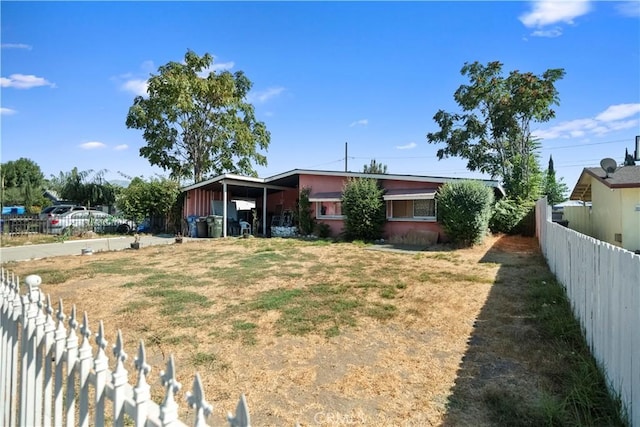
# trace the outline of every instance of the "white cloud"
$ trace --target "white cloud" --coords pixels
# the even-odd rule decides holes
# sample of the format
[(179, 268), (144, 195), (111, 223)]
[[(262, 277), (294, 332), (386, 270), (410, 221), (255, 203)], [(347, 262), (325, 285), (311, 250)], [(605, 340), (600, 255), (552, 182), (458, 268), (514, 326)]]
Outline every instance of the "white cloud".
[(616, 10), (622, 15), (629, 17), (640, 17), (640, 1), (629, 1), (616, 4)]
[(573, 24), (573, 19), (586, 14), (590, 11), (590, 7), (589, 0), (573, 0), (569, 1), (549, 0), (536, 1), (531, 3), (532, 7), (531, 11), (520, 16), (519, 19), (527, 28), (538, 28), (562, 22), (569, 24)]
[(271, 87), (273, 88), (268, 88), (262, 91), (250, 92), (247, 99), (251, 104), (256, 102), (263, 103), (281, 94), (285, 89), (284, 87)]
[(101, 149), (106, 147), (106, 144), (96, 141), (91, 141), (79, 145), (79, 147), (86, 150)]
[(362, 119), (352, 122), (349, 126), (349, 127), (362, 126), (367, 126), (368, 124), (368, 119)]
[(539, 29), (541, 30), (536, 30), (531, 33), (531, 36), (538, 37), (554, 38), (562, 35), (562, 30), (559, 26), (554, 28), (545, 30)]
[(2, 43), (1, 46), (2, 49), (22, 49), (31, 50), (32, 46), (27, 44), (19, 43)]
[(12, 115), (16, 113), (18, 111), (9, 108), (1, 107), (0, 108), (0, 115)]
[(621, 121), (617, 121), (611, 122), (608, 124), (608, 128), (613, 131), (628, 129), (635, 127), (640, 123), (640, 119), (630, 119), (632, 120)]
[(620, 120), (626, 118), (631, 117), (636, 114), (640, 112), (640, 103), (635, 103), (633, 104), (623, 104), (613, 105), (609, 107), (604, 111), (599, 114), (595, 117), (597, 120), (606, 121)]
[(403, 150), (412, 149), (416, 147), (418, 145), (414, 142), (410, 142), (410, 143), (404, 145), (398, 146), (396, 146), (396, 149)]
[(116, 151), (120, 151), (127, 150), (129, 148), (127, 144), (121, 144), (114, 147), (115, 152)]
[(593, 118), (578, 119), (562, 122), (550, 128), (532, 131), (535, 137), (545, 139), (572, 138), (593, 135), (601, 136), (616, 131), (633, 128), (640, 123), (640, 118), (632, 118), (640, 113), (640, 104), (620, 104), (610, 106), (602, 112), (598, 114)]
[(12, 87), (18, 89), (27, 89), (42, 86), (46, 86), (55, 87), (55, 84), (48, 81), (44, 78), (33, 75), (13, 74), (8, 77), (9, 78), (0, 77), (0, 87)]
[(130, 79), (121, 84), (121, 89), (132, 93), (137, 96), (147, 96), (147, 90), (148, 84), (147, 80), (137, 79)]
[(208, 76), (211, 72), (215, 73), (217, 72), (226, 71), (231, 69), (236, 65), (233, 61), (217, 63), (215, 61), (215, 55), (213, 58), (213, 63), (208, 67), (199, 72), (197, 76), (204, 78)]
[(204, 70), (202, 71), (205, 72), (206, 70), (206, 75), (208, 75), (210, 71), (211, 72), (215, 72), (224, 71), (232, 69), (235, 65), (236, 64), (232, 61), (227, 62), (223, 63), (216, 63), (214, 57), (214, 62), (211, 66)]

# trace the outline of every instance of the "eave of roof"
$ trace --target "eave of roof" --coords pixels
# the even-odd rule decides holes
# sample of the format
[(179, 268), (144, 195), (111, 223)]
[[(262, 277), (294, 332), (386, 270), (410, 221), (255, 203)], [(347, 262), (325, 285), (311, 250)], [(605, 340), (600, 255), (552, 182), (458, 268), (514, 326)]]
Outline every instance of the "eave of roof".
[(607, 174), (601, 167), (584, 168), (570, 196), (570, 200), (592, 201), (591, 190), (591, 184), (594, 179), (598, 181), (607, 187), (613, 189), (636, 188), (640, 188), (640, 165), (634, 166), (625, 166), (617, 168), (614, 172)]
[(359, 172), (345, 172), (317, 170), (295, 169), (266, 178), (258, 178), (232, 174), (223, 174), (198, 183), (183, 187), (181, 191), (187, 191), (211, 185), (224, 180), (234, 180), (237, 184), (248, 183), (263, 185), (272, 183), (298, 175), (334, 176), (360, 178), (371, 178), (383, 180), (391, 180), (440, 183), (454, 182), (466, 180), (473, 180), (481, 182), (490, 187), (497, 189), (503, 196), (506, 194), (503, 188), (499, 182), (495, 180), (445, 177), (392, 174), (371, 174)]

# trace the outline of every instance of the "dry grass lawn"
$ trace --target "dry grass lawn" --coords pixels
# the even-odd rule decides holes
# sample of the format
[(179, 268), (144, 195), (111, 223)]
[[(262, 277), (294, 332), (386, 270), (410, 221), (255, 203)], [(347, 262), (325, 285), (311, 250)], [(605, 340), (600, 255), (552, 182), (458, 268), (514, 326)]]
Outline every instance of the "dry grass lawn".
[[(533, 239), (520, 237), (489, 237), (483, 245), (459, 251), (435, 246), (433, 250), (409, 252), (372, 250), (372, 246), (277, 239), (212, 239), (143, 249), (13, 263), (5, 266), (22, 277), (33, 273), (43, 276), (43, 290), (55, 300), (63, 298), (66, 315), (73, 303), (80, 313), (87, 311), (94, 334), (99, 320), (103, 320), (111, 346), (121, 328), (129, 358), (126, 362), (132, 384), (135, 377), (133, 362), (139, 340), (145, 340), (155, 401), (161, 401), (162, 389), (156, 381), (170, 354), (175, 356), (178, 377), (183, 385), (179, 398), (190, 388), (195, 371), (202, 376), (206, 397), (215, 406), (210, 424), (221, 425), (227, 411), (233, 411), (240, 393), (246, 394), (254, 426), (366, 425), (371, 426), (494, 425), (482, 395), (489, 389), (508, 389), (532, 399), (549, 380), (547, 370), (553, 356), (546, 352), (528, 315), (524, 296), (532, 282), (549, 280), (549, 273)], [(181, 401), (181, 419), (187, 419), (185, 405)]]

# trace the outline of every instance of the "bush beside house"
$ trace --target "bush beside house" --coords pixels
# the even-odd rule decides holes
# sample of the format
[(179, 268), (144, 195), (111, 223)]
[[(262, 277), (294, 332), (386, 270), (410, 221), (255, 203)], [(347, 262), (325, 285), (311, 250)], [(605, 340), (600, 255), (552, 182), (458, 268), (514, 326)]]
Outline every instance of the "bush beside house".
[(455, 243), (465, 246), (476, 244), (482, 241), (488, 230), (494, 199), (493, 191), (482, 183), (475, 181), (448, 182), (440, 188), (437, 198), (439, 220), (448, 238)]
[(365, 178), (350, 178), (345, 185), (342, 194), (342, 211), (344, 215), (345, 237), (349, 240), (358, 240), (371, 241), (380, 238), (386, 221), (385, 207), (385, 203), (383, 199), (384, 190), (378, 184), (377, 179)]

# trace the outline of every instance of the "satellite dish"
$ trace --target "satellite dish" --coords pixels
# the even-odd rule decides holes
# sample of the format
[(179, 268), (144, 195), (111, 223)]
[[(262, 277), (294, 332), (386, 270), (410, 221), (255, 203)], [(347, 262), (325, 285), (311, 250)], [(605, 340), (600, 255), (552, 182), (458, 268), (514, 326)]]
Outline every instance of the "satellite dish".
[(617, 167), (617, 164), (615, 160), (611, 158), (605, 158), (601, 160), (600, 165), (602, 169), (606, 172), (606, 177), (608, 177), (610, 173), (616, 172), (615, 171)]

